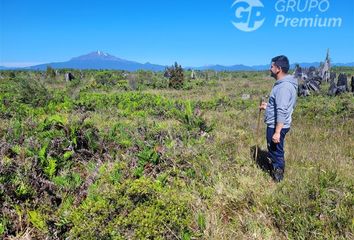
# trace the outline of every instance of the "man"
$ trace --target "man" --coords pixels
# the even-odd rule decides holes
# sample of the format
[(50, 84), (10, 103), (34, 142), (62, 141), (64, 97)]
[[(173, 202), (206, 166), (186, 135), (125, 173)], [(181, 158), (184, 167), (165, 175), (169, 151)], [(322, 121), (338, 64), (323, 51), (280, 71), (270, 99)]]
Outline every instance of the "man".
[(290, 128), (292, 120), (291, 117), (296, 103), (298, 83), (296, 79), (292, 75), (288, 75), (289, 67), (289, 59), (285, 56), (281, 55), (273, 58), (272, 61), (270, 71), (271, 75), (276, 81), (271, 91), (268, 103), (262, 102), (260, 109), (265, 110), (265, 122), (267, 126), (266, 135), (268, 151), (268, 155), (272, 162), (273, 169), (271, 173), (273, 178), (276, 182), (280, 182), (283, 178), (285, 166), (284, 153), (284, 143), (285, 137)]

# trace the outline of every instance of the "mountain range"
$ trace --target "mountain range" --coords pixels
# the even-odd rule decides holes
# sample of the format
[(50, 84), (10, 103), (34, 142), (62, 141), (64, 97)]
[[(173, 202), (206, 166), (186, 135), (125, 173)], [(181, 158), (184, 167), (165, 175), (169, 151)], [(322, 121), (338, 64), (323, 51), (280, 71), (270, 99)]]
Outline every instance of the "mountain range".
[[(148, 62), (143, 64), (138, 62), (122, 59), (101, 51), (96, 51), (81, 56), (75, 57), (65, 62), (55, 62), (42, 64), (23, 68), (11, 68), (0, 66), (0, 70), (15, 69), (40, 70), (45, 70), (49, 66), (56, 69), (61, 68), (86, 69), (104, 69), (121, 70), (132, 71), (141, 70), (162, 71), (167, 67), (163, 65), (153, 64)], [(203, 70), (226, 71), (255, 71), (266, 70), (269, 68), (269, 64), (262, 65), (248, 66), (239, 64), (237, 65), (228, 66), (218, 65), (210, 65), (199, 67), (184, 67), (187, 69)], [(320, 62), (314, 62), (310, 63), (299, 63), (301, 67), (308, 67), (313, 66), (318, 67), (320, 64)], [(354, 62), (350, 63), (335, 63), (331, 65), (335, 66), (354, 66)], [(291, 64), (291, 68), (294, 68), (295, 64)]]

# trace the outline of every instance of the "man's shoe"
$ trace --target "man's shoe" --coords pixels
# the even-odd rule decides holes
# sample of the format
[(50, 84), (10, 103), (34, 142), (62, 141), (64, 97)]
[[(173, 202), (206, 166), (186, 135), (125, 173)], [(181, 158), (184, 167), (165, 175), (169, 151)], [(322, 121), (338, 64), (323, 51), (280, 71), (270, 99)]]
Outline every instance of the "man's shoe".
[(277, 168), (273, 170), (272, 175), (273, 179), (275, 182), (279, 182), (283, 180), (284, 174), (284, 170), (280, 168)]

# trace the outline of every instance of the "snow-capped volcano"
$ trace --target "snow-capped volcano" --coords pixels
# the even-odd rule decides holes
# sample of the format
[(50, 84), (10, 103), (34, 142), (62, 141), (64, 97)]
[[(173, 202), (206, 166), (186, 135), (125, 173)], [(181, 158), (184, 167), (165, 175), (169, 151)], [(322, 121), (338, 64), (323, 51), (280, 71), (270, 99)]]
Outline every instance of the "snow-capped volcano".
[(30, 67), (30, 69), (38, 69), (42, 70), (46, 69), (48, 65), (54, 68), (63, 68), (86, 69), (109, 69), (120, 70), (135, 71), (140, 69), (143, 70), (161, 71), (165, 69), (165, 66), (154, 64), (148, 63), (144, 64), (119, 58), (99, 50), (97, 51), (91, 52), (87, 54), (72, 58), (68, 61), (64, 62), (59, 62), (43, 64)]
[(72, 58), (70, 61), (78, 61), (95, 60), (108, 60), (119, 61), (123, 61), (125, 60), (121, 59), (109, 54), (102, 51), (96, 50), (98, 51), (92, 52), (87, 54)]

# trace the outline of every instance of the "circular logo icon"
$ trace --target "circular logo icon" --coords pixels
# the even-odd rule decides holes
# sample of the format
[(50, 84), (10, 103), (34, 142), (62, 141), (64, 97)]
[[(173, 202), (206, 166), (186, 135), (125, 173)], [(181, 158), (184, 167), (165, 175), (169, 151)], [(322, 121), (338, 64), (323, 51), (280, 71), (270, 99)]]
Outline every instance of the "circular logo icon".
[(236, 28), (242, 31), (249, 32), (255, 31), (256, 30), (262, 26), (266, 18), (262, 16), (262, 10), (264, 6), (260, 0), (235, 0), (233, 4), (232, 3), (232, 8), (235, 9), (235, 16), (236, 18), (232, 23)]

